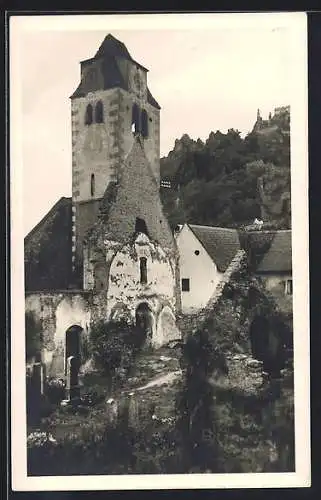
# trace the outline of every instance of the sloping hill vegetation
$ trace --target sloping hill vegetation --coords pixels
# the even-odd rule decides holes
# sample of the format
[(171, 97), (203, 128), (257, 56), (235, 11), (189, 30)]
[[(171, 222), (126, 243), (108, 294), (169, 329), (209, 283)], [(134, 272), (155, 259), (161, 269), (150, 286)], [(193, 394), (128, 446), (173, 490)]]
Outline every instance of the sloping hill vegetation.
[(278, 113), (263, 122), (259, 131), (256, 127), (243, 139), (239, 131), (232, 128), (225, 134), (219, 131), (211, 132), (204, 144), (199, 138), (196, 142), (186, 134), (176, 141), (173, 149), (167, 156), (161, 159), (161, 179), (171, 181), (171, 189), (161, 188), (161, 194), (165, 210), (172, 226), (182, 222), (228, 227), (239, 227), (253, 222), (256, 217), (261, 218), (275, 228), (289, 229), (291, 224), (290, 197), (290, 115), (288, 109)]

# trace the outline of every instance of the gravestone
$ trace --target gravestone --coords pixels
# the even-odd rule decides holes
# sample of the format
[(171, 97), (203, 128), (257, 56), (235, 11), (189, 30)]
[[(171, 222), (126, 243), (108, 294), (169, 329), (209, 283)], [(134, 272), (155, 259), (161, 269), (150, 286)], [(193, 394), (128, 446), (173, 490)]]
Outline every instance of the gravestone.
[(106, 401), (107, 416), (107, 420), (108, 424), (113, 426), (117, 424), (118, 420), (118, 405), (117, 401), (112, 398), (111, 398)]
[(32, 382), (33, 388), (36, 394), (41, 395), (45, 394), (44, 393), (44, 379), (45, 381), (44, 365), (41, 363), (35, 363), (33, 364), (32, 375)]
[(128, 396), (129, 405), (128, 414), (128, 423), (129, 427), (135, 428), (138, 426), (139, 422), (139, 406), (137, 398), (134, 393), (130, 393)]
[(71, 356), (67, 358), (67, 366), (66, 389), (66, 400), (71, 400), (76, 399), (80, 397), (80, 390), (78, 374), (79, 374), (79, 360), (76, 356)]

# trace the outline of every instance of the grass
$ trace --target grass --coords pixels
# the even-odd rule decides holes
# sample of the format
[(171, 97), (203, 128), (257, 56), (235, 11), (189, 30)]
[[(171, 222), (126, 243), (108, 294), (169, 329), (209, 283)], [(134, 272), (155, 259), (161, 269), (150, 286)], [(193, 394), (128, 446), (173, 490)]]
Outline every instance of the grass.
[[(121, 392), (142, 386), (153, 378), (178, 369), (178, 351), (167, 349), (161, 349), (154, 352), (144, 353), (137, 358), (135, 368), (128, 378), (111, 394), (109, 380), (96, 372), (85, 376), (83, 390), (96, 392), (104, 400), (90, 408), (79, 409), (78, 413), (67, 408), (57, 408), (41, 425), (41, 430), (49, 430), (58, 442), (57, 448), (52, 451), (53, 456), (41, 455), (42, 450), (29, 450), (29, 461), (33, 473), (58, 475), (69, 474), (164, 473), (177, 472), (182, 463), (180, 444), (172, 446), (172, 434), (175, 423), (175, 399), (183, 381), (179, 379), (169, 386), (156, 386), (136, 393), (138, 408), (137, 428), (133, 434), (123, 426), (121, 418), (119, 430), (113, 428), (108, 424), (106, 400), (112, 395), (119, 400)], [(264, 391), (248, 391), (239, 386), (235, 373), (231, 373), (231, 379), (228, 385), (215, 387), (214, 417), (217, 423), (217, 435), (220, 446), (219, 472), (230, 473), (262, 472), (266, 471), (285, 472), (294, 470), (294, 460), (291, 442), (293, 429), (293, 379), (286, 377), (282, 385), (281, 397), (272, 405), (270, 414), (267, 409), (262, 417), (262, 408), (269, 408), (264, 401)], [(281, 448), (286, 451), (276, 460), (271, 460), (272, 447), (269, 441), (275, 436), (279, 439)], [(110, 446), (114, 449), (123, 447), (123, 455), (110, 455)], [(133, 463), (126, 462), (126, 454), (132, 457)], [(157, 416), (156, 420), (150, 419), (153, 413)], [(157, 440), (161, 439), (161, 444), (157, 445)]]

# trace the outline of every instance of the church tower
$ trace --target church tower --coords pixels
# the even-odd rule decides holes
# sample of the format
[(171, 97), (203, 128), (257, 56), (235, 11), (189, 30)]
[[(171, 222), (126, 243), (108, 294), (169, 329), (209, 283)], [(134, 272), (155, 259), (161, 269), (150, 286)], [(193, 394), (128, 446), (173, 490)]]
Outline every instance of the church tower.
[(104, 194), (109, 185), (118, 181), (120, 168), (132, 148), (137, 134), (143, 142), (143, 148), (157, 185), (160, 180), (160, 107), (149, 91), (147, 83), (147, 69), (133, 59), (124, 44), (108, 34), (93, 58), (81, 61), (81, 77), (79, 85), (71, 97), (72, 147), (72, 260), (73, 270), (82, 268), (83, 241), (86, 234), (96, 221)]

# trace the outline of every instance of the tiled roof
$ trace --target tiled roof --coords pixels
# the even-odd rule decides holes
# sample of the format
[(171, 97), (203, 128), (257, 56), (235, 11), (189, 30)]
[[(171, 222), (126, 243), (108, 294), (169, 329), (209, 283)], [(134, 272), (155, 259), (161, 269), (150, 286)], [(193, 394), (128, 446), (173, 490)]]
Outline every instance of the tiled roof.
[(53, 206), (47, 213), (25, 237), (24, 240), (25, 247), (32, 241), (32, 239), (40, 230), (45, 228), (58, 211), (62, 208), (71, 206), (71, 197), (61, 197)]
[(160, 105), (158, 103), (154, 98), (151, 93), (149, 89), (147, 87), (147, 99), (148, 103), (157, 108), (157, 109), (161, 109)]
[(71, 198), (62, 197), (24, 239), (25, 267), (25, 286), (26, 290), (45, 290), (66, 289), (72, 284), (71, 253), (72, 247)]
[(291, 230), (281, 230), (275, 232), (273, 239), (269, 248), (258, 265), (256, 271), (259, 272), (283, 272), (292, 271), (292, 255), (291, 234)]
[(237, 252), (240, 248), (240, 244), (237, 230), (233, 229), (204, 226), (188, 224), (188, 225), (217, 266), (220, 273), (225, 271)]
[(137, 136), (125, 161), (120, 167), (118, 183), (110, 183), (102, 199), (100, 215), (97, 222), (88, 235), (88, 239), (93, 243), (98, 242), (102, 234), (107, 239), (124, 244), (130, 241), (135, 232), (135, 228), (137, 217), (145, 221), (150, 238), (161, 245), (165, 249), (173, 249), (175, 245), (172, 233), (164, 213), (159, 194), (159, 185), (152, 170), (143, 147), (142, 140)]

